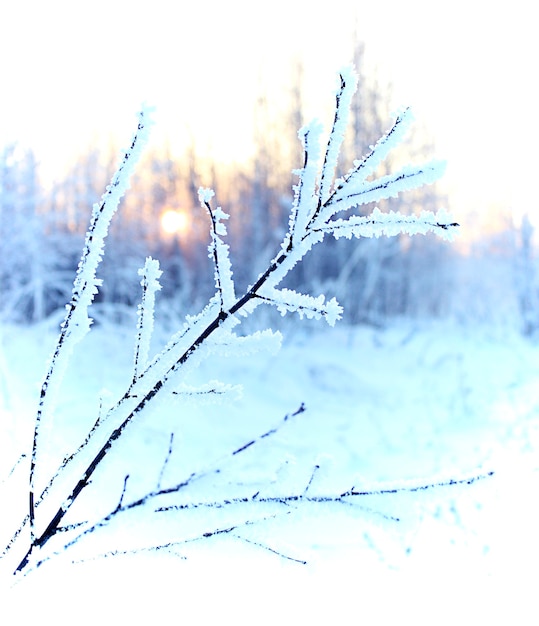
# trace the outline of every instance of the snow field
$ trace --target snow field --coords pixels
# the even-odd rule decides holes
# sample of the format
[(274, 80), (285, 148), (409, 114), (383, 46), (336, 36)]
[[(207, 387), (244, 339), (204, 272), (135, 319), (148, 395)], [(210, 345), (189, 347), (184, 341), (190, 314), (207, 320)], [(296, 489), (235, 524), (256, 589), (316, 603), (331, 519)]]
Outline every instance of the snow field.
[[(176, 546), (173, 554), (155, 553), (69, 564), (108, 549), (148, 545), (149, 536), (134, 513), (45, 565), (9, 592), (11, 601), (39, 597), (44, 614), (69, 605), (85, 619), (99, 614), (123, 616), (138, 624), (151, 619), (184, 623), (300, 623), (385, 624), (396, 618), (421, 624), (536, 623), (532, 572), (539, 556), (537, 494), (537, 385), (539, 354), (536, 346), (498, 330), (429, 323), (422, 326), (403, 323), (385, 331), (339, 327), (326, 332), (294, 332), (279, 354), (206, 361), (192, 376), (196, 384), (215, 378), (244, 385), (244, 398), (231, 404), (200, 406), (167, 402), (135, 424), (116, 454), (96, 476), (96, 490), (83, 506), (106, 510), (118, 500), (125, 473), (131, 474), (126, 497), (134, 498), (155, 486), (171, 430), (176, 431), (175, 449), (162, 480), (173, 480), (220, 458), (275, 425), (304, 401), (307, 411), (290, 420), (275, 435), (223, 465), (226, 471), (189, 486), (182, 501), (209, 501), (233, 494), (302, 493), (317, 463), (321, 465), (309, 493), (341, 493), (352, 487), (405, 486), (496, 471), (495, 477), (469, 485), (364, 497), (355, 509), (313, 504), (284, 516), (279, 509), (253, 512), (252, 516), (280, 516), (230, 533)], [(98, 326), (83, 342), (66, 379), (49, 441), (51, 462), (95, 420), (99, 392), (106, 386), (112, 399), (131, 373), (132, 339), (126, 330)], [(2, 474), (16, 449), (28, 441), (44, 361), (55, 337), (43, 328), (10, 328), (2, 332)], [(245, 507), (177, 512), (152, 527), (156, 537), (175, 529), (186, 541), (204, 530), (223, 528), (245, 518)], [(309, 563), (305, 566), (278, 556), (256, 543)], [(9, 507), (19, 497), (10, 490)]]

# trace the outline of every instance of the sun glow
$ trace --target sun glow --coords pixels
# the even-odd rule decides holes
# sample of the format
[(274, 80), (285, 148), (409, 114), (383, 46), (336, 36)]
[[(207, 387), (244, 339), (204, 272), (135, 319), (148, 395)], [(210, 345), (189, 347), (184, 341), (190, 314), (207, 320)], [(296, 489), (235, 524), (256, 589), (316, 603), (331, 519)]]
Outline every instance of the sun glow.
[(186, 232), (188, 228), (188, 219), (185, 212), (177, 210), (169, 209), (164, 212), (161, 217), (161, 226), (164, 232), (170, 235), (178, 234), (182, 234)]

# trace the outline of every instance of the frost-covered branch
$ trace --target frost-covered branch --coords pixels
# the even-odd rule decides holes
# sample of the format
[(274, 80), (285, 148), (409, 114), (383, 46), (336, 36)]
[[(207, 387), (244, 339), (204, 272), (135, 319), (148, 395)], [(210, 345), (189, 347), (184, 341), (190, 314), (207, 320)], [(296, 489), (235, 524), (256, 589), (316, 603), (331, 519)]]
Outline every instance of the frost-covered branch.
[(324, 317), (330, 326), (334, 326), (336, 321), (341, 320), (342, 308), (334, 297), (325, 303), (325, 296), (321, 295), (316, 298), (286, 289), (277, 290), (275, 289), (267, 289), (263, 291), (263, 295), (258, 295), (257, 297), (275, 306), (280, 313), (284, 316), (287, 312), (297, 312), (301, 318), (305, 317), (309, 319)]
[[(61, 552), (76, 544), (84, 538), (109, 525), (116, 517), (129, 512), (146, 507), (157, 499), (179, 493), (196, 482), (200, 481), (209, 477), (222, 474), (225, 465), (252, 447), (265, 441), (279, 432), (279, 430), (293, 418), (305, 412), (305, 407), (302, 403), (299, 408), (292, 413), (285, 415), (283, 419), (272, 428), (240, 445), (231, 452), (201, 470), (195, 471), (185, 478), (165, 487), (161, 486), (167, 465), (173, 452), (173, 434), (170, 435), (169, 446), (163, 464), (160, 470), (156, 488), (142, 496), (128, 503), (124, 502), (129, 475), (125, 476), (120, 498), (118, 503), (109, 513), (99, 520), (92, 523), (88, 521), (67, 525), (58, 525), (55, 529), (55, 534), (77, 531), (75, 535), (62, 545)], [(58, 552), (34, 563), (35, 568), (39, 566)], [(24, 568), (29, 564), (28, 560), (24, 564)]]
[(335, 115), (331, 132), (328, 141), (322, 168), (320, 187), (320, 198), (319, 207), (328, 201), (330, 194), (330, 189), (336, 174), (338, 160), (344, 139), (348, 122), (350, 107), (353, 95), (357, 88), (357, 77), (351, 68), (345, 68), (340, 75), (340, 87), (336, 96), (336, 100)]
[(211, 242), (209, 248), (209, 255), (212, 259), (214, 263), (214, 277), (221, 308), (223, 312), (232, 306), (235, 301), (235, 291), (229, 254), (229, 246), (223, 242), (222, 237), (226, 236), (227, 232), (223, 220), (227, 220), (229, 217), (219, 206), (214, 211), (210, 204), (211, 199), (214, 195), (213, 190), (200, 188), (199, 193), (199, 198), (201, 203), (207, 210), (210, 216), (211, 222)]
[(434, 161), (419, 167), (408, 166), (395, 173), (371, 181), (359, 182), (353, 178), (337, 190), (332, 198), (325, 206), (322, 218), (326, 219), (338, 212), (354, 207), (389, 198), (395, 198), (402, 192), (411, 190), (428, 184), (432, 184), (442, 176), (445, 170), (445, 161)]
[(333, 199), (344, 189), (363, 184), (369, 176), (373, 175), (378, 167), (387, 157), (391, 151), (403, 141), (414, 119), (410, 108), (405, 108), (397, 114), (392, 128), (382, 137), (378, 141), (375, 146), (371, 147), (370, 152), (360, 159), (355, 161), (353, 166), (345, 176), (335, 181), (334, 188), (331, 196), (326, 204), (330, 204)]
[(149, 358), (150, 345), (154, 324), (155, 293), (162, 288), (159, 282), (162, 272), (159, 268), (159, 261), (153, 259), (148, 257), (143, 268), (138, 272), (141, 277), (142, 294), (141, 303), (138, 308), (137, 330), (134, 359), (134, 371), (132, 384), (134, 384), (141, 373), (147, 365)]
[[(275, 496), (262, 496), (259, 490), (254, 495), (211, 501), (191, 502), (183, 504), (171, 505), (159, 508), (155, 512), (165, 512), (175, 510), (182, 510), (204, 508), (223, 508), (235, 505), (251, 503), (264, 504), (278, 504), (286, 506), (295, 505), (303, 502), (316, 504), (329, 503), (334, 503), (350, 505), (354, 497), (362, 497), (395, 494), (405, 492), (412, 493), (462, 485), (471, 485), (495, 476), (493, 471), (457, 479), (451, 478), (434, 482), (429, 481), (408, 483), (403, 482), (381, 485), (375, 489), (358, 490), (354, 487), (341, 494), (325, 494), (309, 495), (308, 490), (319, 467), (315, 466), (310, 479), (303, 493), (297, 494), (286, 494)], [(391, 519), (399, 521), (396, 517)]]
[[(434, 181), (443, 173), (443, 163), (407, 167), (383, 177), (370, 179), (376, 168), (399, 143), (412, 119), (408, 109), (400, 113), (388, 133), (342, 179), (334, 180), (350, 103), (356, 84), (354, 72), (347, 68), (341, 75), (334, 120), (325, 151), (321, 150), (322, 125), (315, 121), (299, 132), (305, 151), (304, 166), (299, 171), (289, 223), (289, 230), (276, 255), (263, 273), (241, 294), (236, 293), (224, 222), (229, 217), (221, 208), (212, 206), (213, 190), (200, 189), (199, 200), (209, 213), (211, 238), (208, 250), (214, 265), (215, 294), (198, 315), (186, 318), (184, 326), (173, 334), (164, 348), (151, 359), (149, 352), (153, 325), (155, 292), (159, 289), (160, 270), (157, 261), (149, 259), (141, 272), (143, 292), (136, 333), (133, 378), (122, 396), (99, 417), (88, 433), (38, 490), (35, 481), (40, 426), (46, 411), (51, 412), (51, 388), (58, 386), (70, 352), (90, 328), (89, 308), (99, 283), (96, 275), (111, 218), (125, 189), (133, 166), (147, 135), (146, 111), (141, 114), (138, 131), (101, 203), (95, 206), (84, 250), (74, 284), (73, 294), (50, 367), (43, 383), (36, 421), (30, 472), (30, 509), (5, 550), (11, 550), (29, 522), (30, 539), (16, 571), (25, 571), (36, 554), (54, 537), (66, 530), (65, 517), (72, 509), (102, 463), (117, 447), (128, 427), (160, 398), (183, 398), (216, 397), (238, 391), (235, 387), (216, 381), (197, 387), (188, 386), (185, 377), (202, 362), (216, 355), (244, 354), (254, 350), (279, 348), (280, 335), (269, 330), (240, 337), (233, 330), (263, 302), (275, 307), (282, 313), (295, 312), (302, 316), (325, 319), (332, 326), (341, 316), (342, 310), (336, 300), (302, 294), (280, 287), (283, 280), (308, 252), (328, 234), (338, 237), (392, 236), (401, 233), (413, 235), (430, 231), (447, 238), (451, 236), (457, 225), (445, 213), (404, 216), (397, 213), (383, 214), (376, 209), (371, 215), (334, 219), (339, 212), (386, 198)], [(120, 501), (109, 515), (111, 519), (131, 508), (146, 505), (154, 498), (179, 491), (203, 475), (195, 472), (187, 479), (163, 489), (161, 475), (156, 490), (135, 502), (126, 503), (127, 480), (124, 485)], [(88, 520), (80, 537), (110, 520), (106, 517), (102, 521)], [(36, 508), (46, 501), (48, 513), (36, 523)]]
[[(493, 476), (493, 471), (456, 478), (441, 479), (433, 481), (401, 481), (381, 484), (363, 489), (354, 486), (344, 492), (314, 493), (312, 487), (321, 468), (320, 462), (314, 465), (310, 476), (301, 492), (291, 493), (284, 491), (279, 495), (263, 494), (267, 485), (262, 484), (248, 495), (231, 496), (216, 500), (193, 501), (189, 496), (186, 501), (158, 506), (154, 504), (163, 498), (178, 495), (195, 482), (214, 476), (226, 477), (227, 465), (237, 457), (263, 443), (276, 434), (293, 418), (303, 413), (305, 409), (303, 403), (295, 412), (288, 414), (276, 425), (263, 433), (247, 441), (203, 470), (193, 473), (179, 483), (163, 486), (165, 470), (174, 451), (173, 446), (174, 437), (171, 433), (166, 455), (158, 477), (156, 489), (130, 502), (125, 501), (129, 475), (125, 476), (118, 503), (108, 514), (95, 523), (82, 522), (59, 527), (58, 532), (70, 536), (59, 550), (34, 563), (34, 567), (38, 567), (52, 558), (75, 546), (83, 539), (104, 529), (119, 517), (139, 509), (151, 509), (155, 515), (201, 510), (235, 510), (240, 518), (238, 522), (193, 533), (187, 530), (187, 536), (163, 543), (152, 544), (152, 538), (148, 537), (148, 545), (127, 550), (114, 550), (92, 556), (90, 560), (162, 550), (171, 551), (183, 545), (239, 530), (248, 526), (255, 526), (283, 515), (290, 515), (307, 505), (358, 507), (367, 510), (392, 522), (401, 522), (400, 518), (373, 511), (363, 504), (361, 498), (402, 493), (422, 492), (477, 483)], [(306, 564), (305, 560), (292, 557), (270, 546), (234, 533), (236, 539), (266, 550), (282, 558)]]
[(419, 216), (411, 215), (405, 215), (395, 212), (383, 213), (376, 207), (369, 216), (356, 216), (346, 219), (331, 220), (316, 230), (331, 234), (337, 239), (341, 237), (350, 238), (390, 236), (401, 234), (415, 235), (433, 232), (443, 239), (451, 239), (454, 228), (459, 225), (451, 222), (450, 217), (444, 211), (440, 211), (436, 214), (424, 210)]
[(456, 478), (450, 478), (432, 482), (428, 481), (424, 482), (404, 482), (402, 481), (394, 483), (381, 485), (377, 488), (370, 487), (364, 490), (353, 487), (349, 490), (341, 494), (340, 498), (368, 496), (394, 494), (405, 492), (410, 493), (448, 487), (463, 485), (471, 485), (475, 483), (492, 477), (495, 473), (493, 470), (488, 472), (471, 476)]
[[(404, 482), (381, 485), (376, 489), (360, 490), (353, 488), (341, 494), (336, 493), (309, 495), (308, 491), (320, 466), (316, 464), (309, 480), (302, 494), (288, 493), (275, 496), (263, 496), (259, 490), (249, 496), (233, 497), (221, 500), (190, 502), (165, 506), (155, 509), (155, 513), (177, 513), (181, 511), (235, 509), (241, 512), (245, 509), (245, 517), (235, 524), (203, 531), (199, 534), (174, 541), (128, 550), (114, 550), (91, 558), (106, 558), (143, 552), (156, 552), (162, 550), (170, 551), (183, 545), (213, 537), (220, 534), (227, 534), (244, 527), (258, 525), (271, 519), (275, 519), (281, 515), (291, 515), (305, 505), (323, 506), (356, 507), (362, 510), (370, 510), (357, 498), (367, 498), (371, 496), (390, 495), (401, 493), (414, 493), (438, 490), (449, 487), (469, 486), (495, 476), (493, 471), (457, 479), (451, 478), (434, 482)], [(85, 536), (107, 526), (117, 514), (130, 509), (118, 506), (111, 514), (64, 545), (62, 551), (74, 546)], [(282, 558), (304, 564), (308, 564), (305, 560), (293, 557), (260, 542), (248, 539), (241, 535), (233, 534), (235, 538), (264, 549)], [(402, 520), (398, 517), (390, 516), (374, 511), (369, 511), (397, 524)], [(263, 512), (268, 510), (275, 511), (268, 515), (257, 516), (256, 512), (259, 508)], [(38, 562), (36, 566), (40, 565), (51, 557), (47, 557), (44, 561)]]
[(163, 477), (167, 466), (171, 457), (173, 451), (174, 437), (173, 431), (170, 436), (168, 450), (164, 461), (160, 471), (158, 480), (157, 485), (157, 489), (160, 489)]
[(281, 558), (301, 564), (306, 565), (307, 561), (295, 558), (262, 543), (258, 541), (254, 541), (236, 533), (234, 531), (275, 519), (279, 515), (273, 514), (256, 520), (245, 520), (236, 524), (223, 527), (221, 526), (207, 530), (195, 536), (175, 541), (126, 550), (114, 550), (79, 560), (74, 560), (73, 564), (81, 563), (120, 556), (130, 556), (143, 553), (167, 551), (167, 552), (177, 554), (177, 549), (183, 546), (200, 541), (206, 540), (221, 535), (229, 535), (243, 542), (258, 547), (274, 554)]
[(91, 321), (88, 315), (88, 309), (97, 292), (100, 282), (96, 277), (97, 270), (103, 257), (105, 242), (111, 220), (118, 207), (120, 200), (129, 186), (129, 180), (135, 165), (147, 141), (151, 124), (148, 109), (143, 109), (139, 114), (138, 126), (130, 145), (124, 155), (120, 165), (100, 201), (94, 205), (90, 225), (86, 235), (86, 240), (74, 282), (71, 301), (67, 306), (67, 311), (56, 346), (41, 388), (40, 398), (36, 416), (30, 465), (29, 490), (29, 516), (32, 542), (34, 538), (35, 498), (36, 469), (39, 438), (42, 420), (50, 415), (54, 409), (55, 394), (60, 385), (74, 347), (89, 332)]
[(319, 120), (314, 120), (311, 124), (299, 130), (298, 135), (304, 146), (304, 165), (302, 169), (295, 171), (299, 178), (298, 183), (294, 188), (294, 201), (290, 218), (289, 252), (294, 246), (300, 245), (302, 237), (308, 224), (313, 218), (318, 209), (317, 204), (316, 188), (318, 175), (320, 152), (320, 144), (323, 128)]

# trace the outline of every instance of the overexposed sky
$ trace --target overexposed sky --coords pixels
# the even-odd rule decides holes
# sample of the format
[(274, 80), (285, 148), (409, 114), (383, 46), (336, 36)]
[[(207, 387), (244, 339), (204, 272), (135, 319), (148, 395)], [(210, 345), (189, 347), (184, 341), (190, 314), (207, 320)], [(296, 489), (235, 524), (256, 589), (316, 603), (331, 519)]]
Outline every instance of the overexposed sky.
[(255, 96), (264, 84), (272, 107), (287, 100), (292, 60), (299, 55), (304, 62), (310, 113), (324, 115), (332, 102), (336, 71), (351, 60), (354, 30), (366, 43), (369, 62), (378, 67), (383, 81), (392, 82), (397, 104), (412, 105), (418, 118), (428, 126), (437, 144), (436, 157), (449, 159), (445, 185), (454, 192), (456, 215), (470, 209), (485, 211), (493, 205), (535, 208), (534, 185), (539, 134), (535, 119), (539, 106), (536, 61), (539, 57), (533, 3), (522, 1), (345, 0), (308, 1), (175, 0), (6, 0), (0, 10), (0, 145), (16, 139), (35, 148), (45, 171), (55, 174), (67, 159), (92, 141), (116, 132), (122, 146), (128, 142), (141, 101), (157, 106), (155, 140), (167, 137), (179, 150), (192, 136), (202, 151), (239, 158), (252, 129), (250, 118)]

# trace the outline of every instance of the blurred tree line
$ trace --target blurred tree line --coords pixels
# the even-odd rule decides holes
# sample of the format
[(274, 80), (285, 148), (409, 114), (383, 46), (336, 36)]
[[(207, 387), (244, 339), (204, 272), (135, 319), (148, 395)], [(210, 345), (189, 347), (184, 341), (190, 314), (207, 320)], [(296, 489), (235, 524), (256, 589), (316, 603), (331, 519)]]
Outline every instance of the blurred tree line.
[[(197, 311), (214, 291), (213, 273), (206, 249), (209, 241), (208, 217), (198, 204), (198, 186), (213, 187), (217, 202), (231, 215), (228, 228), (235, 279), (247, 287), (275, 253), (287, 229), (295, 176), (290, 172), (304, 163), (297, 131), (303, 124), (302, 64), (296, 63), (285, 115), (273, 120), (267, 98), (261, 95), (255, 105), (253, 137), (255, 149), (251, 161), (241, 164), (219, 163), (201, 156), (192, 144), (180, 155), (173, 155), (168, 146), (145, 153), (131, 187), (113, 222), (100, 275), (104, 282), (93, 310), (98, 322), (100, 316), (119, 320), (139, 302), (139, 269), (148, 255), (159, 259), (163, 270), (162, 310), (173, 316)], [(35, 322), (57, 313), (67, 303), (93, 203), (98, 201), (116, 168), (118, 152), (93, 146), (75, 161), (62, 179), (47, 187), (40, 184), (38, 164), (32, 151), (11, 144), (0, 151), (0, 319), (18, 322)], [(323, 293), (338, 297), (349, 323), (383, 324), (394, 317), (466, 316), (474, 307), (468, 299), (477, 298), (477, 286), (471, 287), (465, 259), (453, 247), (429, 237), (328, 241), (291, 276), (288, 286), (316, 295)], [(360, 79), (341, 160), (342, 174), (375, 143), (391, 124), (389, 86), (381, 85), (365, 71), (363, 46), (357, 45), (355, 63)], [(448, 202), (434, 185), (383, 203), (379, 208), (407, 213), (444, 208)], [(426, 132), (418, 132), (417, 124), (408, 145), (384, 165), (392, 169), (408, 161), (435, 157), (435, 149)], [(512, 240), (514, 265), (529, 273), (533, 265), (529, 237), (519, 248), (517, 235)], [(524, 305), (528, 331), (534, 314), (530, 309), (535, 286), (523, 278), (519, 281), (530, 293), (515, 297)], [(373, 207), (366, 205), (363, 212), (369, 213)], [(167, 223), (177, 226), (173, 233)]]

